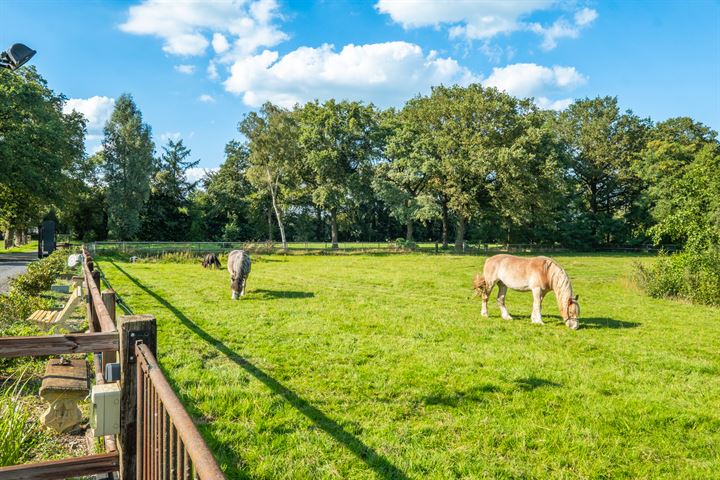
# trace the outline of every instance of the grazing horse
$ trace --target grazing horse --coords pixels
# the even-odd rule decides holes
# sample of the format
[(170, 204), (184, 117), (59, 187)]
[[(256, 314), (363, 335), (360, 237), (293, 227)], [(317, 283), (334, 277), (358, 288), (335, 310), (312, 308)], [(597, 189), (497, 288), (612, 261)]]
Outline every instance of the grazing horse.
[(482, 295), (482, 315), (488, 317), (487, 302), (496, 282), (498, 286), (498, 293), (497, 300), (501, 313), (502, 318), (508, 320), (512, 319), (505, 305), (505, 298), (508, 287), (518, 291), (532, 291), (534, 300), (531, 318), (533, 323), (542, 324), (541, 307), (544, 296), (551, 290), (555, 293), (561, 315), (567, 326), (573, 330), (578, 328), (579, 306), (577, 294), (573, 299), (573, 292), (569, 277), (562, 267), (550, 258), (542, 256), (530, 258), (517, 257), (512, 255), (502, 254), (490, 257), (485, 261), (483, 275), (476, 274), (474, 281), (475, 295)]
[(215, 268), (220, 269), (221, 265), (219, 260), (216, 254), (212, 253), (210, 253), (205, 256), (203, 260), (202, 265), (204, 268)]
[(232, 300), (235, 300), (244, 295), (247, 279), (250, 273), (251, 267), (251, 262), (250, 255), (243, 250), (234, 250), (229, 253), (227, 266), (231, 277)]

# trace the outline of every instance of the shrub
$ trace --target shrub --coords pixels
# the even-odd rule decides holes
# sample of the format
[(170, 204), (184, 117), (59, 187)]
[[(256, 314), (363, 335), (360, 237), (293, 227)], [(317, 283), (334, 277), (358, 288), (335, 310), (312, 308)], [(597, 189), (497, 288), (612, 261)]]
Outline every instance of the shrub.
[(34, 421), (32, 409), (22, 398), (22, 392), (27, 385), (27, 380), (23, 381), (22, 373), (16, 381), (12, 383), (12, 378), (5, 381), (0, 387), (0, 467), (22, 463), (35, 446), (40, 443), (41, 434), (38, 424)]
[(404, 238), (397, 238), (394, 243), (394, 247), (395, 249), (404, 250), (414, 250), (418, 247), (417, 246), (416, 242), (408, 240)]
[(720, 305), (720, 248), (715, 247), (701, 252), (687, 251), (680, 252), (667, 256), (661, 256), (653, 265), (646, 267), (636, 264), (636, 277), (640, 286), (652, 297), (672, 297), (686, 299), (696, 303), (712, 305)]
[(20, 294), (31, 295), (37, 295), (46, 290), (48, 290), (57, 277), (59, 275), (65, 271), (68, 252), (63, 250), (57, 250), (48, 257), (33, 263), (29, 265), (26, 273), (12, 280), (11, 285), (11, 290)]

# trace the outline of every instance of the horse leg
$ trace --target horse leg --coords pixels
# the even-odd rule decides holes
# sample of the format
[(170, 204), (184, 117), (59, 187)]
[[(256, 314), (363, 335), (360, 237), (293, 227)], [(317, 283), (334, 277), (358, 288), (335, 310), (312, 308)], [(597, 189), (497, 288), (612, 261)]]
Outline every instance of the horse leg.
[(505, 305), (505, 299), (507, 290), (507, 286), (502, 282), (498, 282), (498, 291), (497, 302), (499, 307), (501, 311), (501, 317), (506, 320), (513, 320), (507, 309)]
[(481, 293), (482, 297), (482, 304), (481, 315), (485, 317), (489, 317), (488, 310), (488, 300), (493, 288), (494, 288), (494, 283), (490, 284), (486, 283)]
[(240, 296), (244, 296), (245, 294), (245, 290), (247, 281), (247, 277), (243, 279), (242, 283), (242, 287), (241, 291)]
[(543, 325), (544, 323), (541, 316), (541, 306), (543, 298), (543, 293), (541, 288), (532, 288), (533, 298), (533, 310), (531, 316), (532, 323), (537, 324)]

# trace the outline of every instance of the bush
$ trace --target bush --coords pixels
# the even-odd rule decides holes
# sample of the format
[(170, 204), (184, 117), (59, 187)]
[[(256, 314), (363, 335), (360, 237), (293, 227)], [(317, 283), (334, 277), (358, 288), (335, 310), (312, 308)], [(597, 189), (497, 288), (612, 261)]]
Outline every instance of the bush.
[(38, 425), (34, 419), (32, 409), (22, 398), (22, 392), (27, 384), (27, 380), (23, 381), (23, 376), (22, 375), (14, 382), (10, 379), (6, 380), (0, 387), (0, 467), (18, 464), (28, 459), (29, 454), (36, 445), (40, 443), (41, 433)]
[(639, 285), (652, 297), (672, 297), (686, 299), (696, 303), (712, 305), (720, 305), (720, 247), (700, 252), (685, 251), (666, 256), (661, 256), (653, 265), (646, 267), (636, 264), (636, 275)]
[(11, 290), (17, 293), (27, 295), (37, 295), (48, 289), (59, 275), (65, 271), (68, 251), (64, 250), (57, 250), (47, 258), (31, 263), (28, 267), (27, 272), (11, 281)]
[(400, 250), (414, 250), (418, 247), (417, 246), (416, 242), (408, 240), (404, 238), (397, 238), (394, 243), (394, 248)]

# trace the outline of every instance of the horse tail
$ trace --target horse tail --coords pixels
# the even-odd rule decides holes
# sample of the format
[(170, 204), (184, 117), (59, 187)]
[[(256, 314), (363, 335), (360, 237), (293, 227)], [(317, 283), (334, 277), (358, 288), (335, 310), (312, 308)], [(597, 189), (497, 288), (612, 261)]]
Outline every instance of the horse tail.
[(486, 284), (484, 276), (479, 273), (476, 273), (473, 283), (474, 291), (474, 296), (479, 296), (484, 293), (485, 293), (486, 289)]

